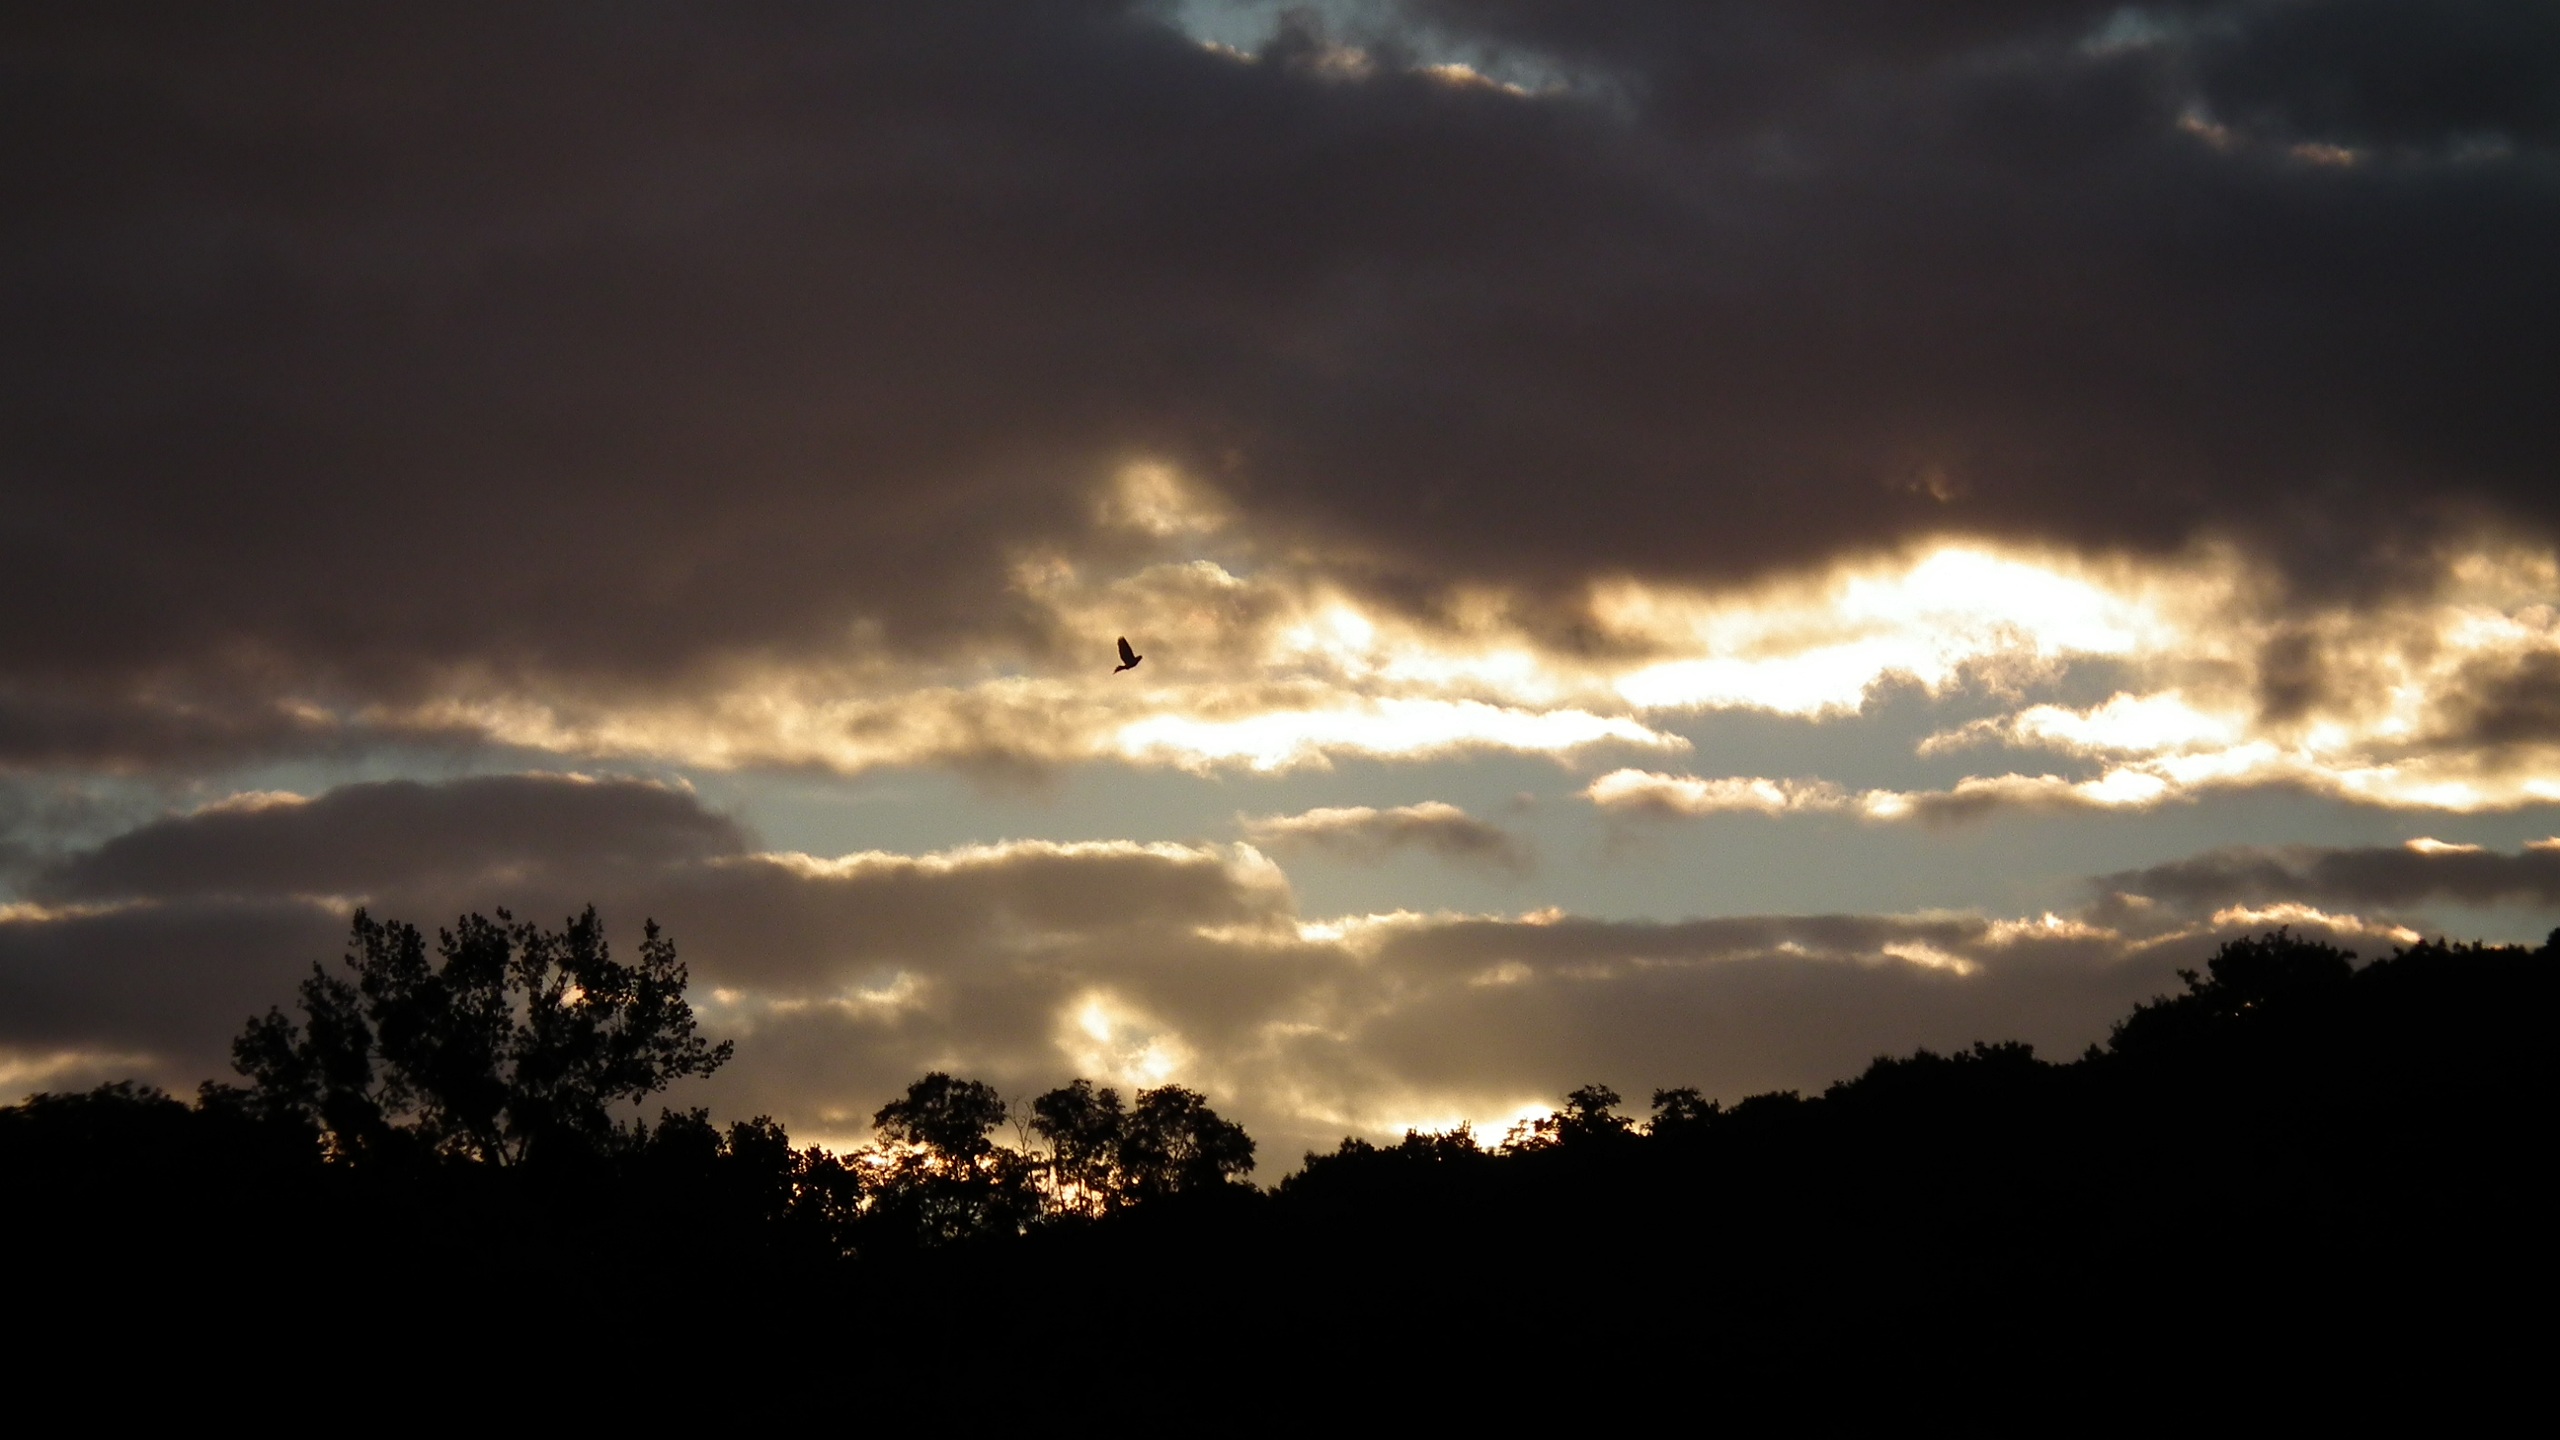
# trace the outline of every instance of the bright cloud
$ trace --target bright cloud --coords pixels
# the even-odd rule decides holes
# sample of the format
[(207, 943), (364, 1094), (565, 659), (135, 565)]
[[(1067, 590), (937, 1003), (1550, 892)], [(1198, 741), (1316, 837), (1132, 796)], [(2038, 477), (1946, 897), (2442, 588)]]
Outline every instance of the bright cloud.
[[(2473, 812), (2560, 799), (2560, 566), (2540, 552), (2481, 549), (2443, 561), (2437, 584), (2359, 606), (2304, 609), (2266, 591), (2234, 552), (2210, 548), (2142, 563), (1950, 540), (1722, 591), (1618, 580), (1595, 585), (1564, 613), (1587, 643), (1559, 644), (1555, 604), (1479, 586), (1420, 614), (1368, 600), (1306, 556), (1270, 558), (1231, 532), (1232, 511), (1212, 489), (1166, 465), (1133, 464), (1094, 499), (1100, 522), (1142, 552), (1123, 569), (1061, 550), (1025, 557), (1013, 572), (1014, 596), (1044, 641), (1008, 651), (966, 649), (939, 665), (885, 664), (856, 637), (839, 664), (740, 662), (682, 695), (592, 695), (519, 677), (455, 674), (437, 701), (351, 717), (380, 727), (470, 732), (531, 750), (713, 767), (795, 764), (851, 773), (883, 766), (1037, 767), (1103, 761), (1204, 771), (1321, 768), (1347, 755), (1417, 762), (1484, 750), (1544, 755), (1574, 764), (1607, 749), (1682, 752), (1689, 744), (1669, 722), (1719, 709), (1832, 721), (1861, 712), (1882, 685), (2011, 700), (2013, 708), (1930, 735), (1921, 754), (2044, 752), (2076, 762), (2078, 773), (1987, 771), (1939, 791), (1846, 791), (1831, 780), (1606, 776), (1588, 792), (1596, 802), (1692, 813), (1851, 810), (1881, 818), (1948, 814), (2012, 804), (2134, 811), (2220, 789), (2283, 786), (2379, 806)], [(2097, 666), (2116, 683), (2106, 699), (2079, 705), (2037, 695)], [(1111, 673), (1111, 639), (1127, 633), (1148, 659), (1134, 672)]]
[(1280, 711), (1230, 720), (1202, 720), (1180, 715), (1155, 715), (1122, 727), (1116, 738), (1120, 754), (1134, 759), (1161, 758), (1194, 767), (1237, 760), (1263, 771), (1323, 763), (1329, 755), (1342, 753), (1408, 758), (1436, 756), (1471, 748), (1565, 753), (1606, 741), (1663, 749), (1686, 749), (1688, 742), (1627, 719), (1597, 716), (1575, 709), (1540, 711), (1499, 707), (1471, 700), (1379, 699), (1363, 705), (1327, 711)]
[(2231, 561), (2218, 555), (2194, 562), (2182, 590), (2164, 573), (2110, 572), (2056, 556), (2007, 556), (1978, 546), (1950, 545), (1732, 596), (1665, 595), (1627, 584), (1606, 588), (1593, 600), (1596, 619), (1620, 632), (1698, 654), (1644, 666), (1615, 680), (1615, 688), (1639, 709), (1744, 708), (1808, 715), (1854, 711), (1877, 682), (1899, 675), (1936, 690), (1977, 669), (2025, 673), (2074, 657), (2131, 655), (2162, 646), (2178, 634), (2183, 614), (2233, 588)]
[(1854, 808), (1860, 800), (1828, 782), (1752, 777), (1728, 777), (1713, 779), (1622, 769), (1601, 776), (1582, 791), (1585, 797), (1604, 808), (1693, 815), (1740, 812), (1774, 815), (1791, 811), (1834, 811)]
[(1874, 820), (1959, 818), (1999, 808), (2092, 809), (2145, 808), (2169, 795), (2168, 783), (2142, 771), (2118, 770), (2088, 781), (2070, 781), (2054, 775), (1970, 777), (1946, 789), (1921, 791), (1869, 790), (1853, 794), (1827, 782), (1757, 777), (1700, 778), (1624, 769), (1600, 777), (1581, 793), (1604, 810), (1690, 816), (1722, 813), (1850, 812)]

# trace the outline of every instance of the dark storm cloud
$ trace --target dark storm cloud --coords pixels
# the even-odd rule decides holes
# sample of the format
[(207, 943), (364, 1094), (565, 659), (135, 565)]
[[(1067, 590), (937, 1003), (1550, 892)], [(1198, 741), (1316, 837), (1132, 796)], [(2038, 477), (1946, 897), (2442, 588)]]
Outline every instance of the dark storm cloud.
[(1417, 0), (1410, 12), (1461, 34), (1496, 37), (1634, 79), (1645, 102), (1679, 109), (1698, 123), (1728, 122), (1791, 104), (1807, 86), (1835, 79), (1887, 80), (1900, 71), (1955, 60), (2015, 60), (2072, 48), (2101, 53), (2169, 51), (2225, 119), (2285, 124), (2290, 138), (2425, 145), (2491, 133), (2541, 142), (2560, 137), (2560, 80), (2545, 62), (2560, 43), (2560, 19), (2546, 6), (2490, 0), (2439, 0), (2422, 6), (2382, 0), (2181, 0), (2130, 6), (2114, 0), (1951, 0), (1919, 7), (1890, 0), (1802, 0), (1782, 7), (1749, 0), (1619, 0), (1594, 6), (1565, 0)]
[[(2212, 99), (2223, 116), (2298, 139), (2364, 146), (2439, 149), (2502, 142), (2547, 146), (2560, 139), (2560, 11), (2548, 5), (2500, 0), (2432, 0), (2421, 6), (2386, 0), (2330, 0), (2320, 4), (2264, 3), (2247, 8), (2245, 24), (2207, 38), (2202, 57)], [(2211, 7), (2177, 7), (2165, 13), (2211, 16)]]
[[(187, 693), (177, 696), (148, 685), (101, 682), (92, 688), (58, 674), (16, 684), (0, 681), (0, 763), (29, 767), (124, 768), (137, 759), (173, 766), (254, 754), (321, 754), (348, 747), (355, 739), (329, 717), (296, 711), (236, 679), (209, 683), (181, 682)], [(408, 726), (405, 736), (374, 727), (373, 740), (460, 741), (475, 738), (463, 733), (429, 734)], [(0, 518), (0, 535), (6, 535), (7, 520)]]
[(2560, 654), (2542, 651), (2514, 657), (2496, 657), (2467, 665), (2446, 699), (2444, 721), (2438, 728), (2439, 737), (2456, 743), (2489, 747), (2560, 744)]
[(2439, 900), (2474, 905), (2517, 904), (2560, 907), (2560, 845), (2545, 845), (2510, 853), (2460, 847), (2231, 847), (2158, 866), (2106, 876), (2096, 882), (2102, 890), (2138, 895), (2198, 908), (2244, 902), (2285, 899), (2377, 907), (2411, 906)]
[(747, 840), (735, 822), (703, 810), (690, 794), (651, 783), (543, 775), (474, 777), (440, 784), (396, 781), (344, 785), (315, 799), (253, 797), (146, 825), (49, 865), (30, 878), (28, 893), (50, 903), (220, 895), (316, 894), (361, 896), (441, 877), (466, 880), (561, 867), (583, 874), (739, 852)]
[(1140, 6), (1055, 4), (453, 5), (399, 13), (326, 5), (15, 8), (0, 32), (0, 485), (0, 759), (292, 749), (453, 672), (655, 694), (723, 657), (803, 654), (867, 632), (898, 646), (1048, 642), (1003, 587), (1015, 547), (1081, 535), (1095, 478), (1133, 453), (1179, 460), (1226, 491), (1251, 534), (1306, 542), (1381, 593), (1424, 600), (1452, 581), (1565, 586), (1595, 572), (1724, 576), (1947, 526), (2105, 546), (2171, 546), (2205, 530), (2251, 535), (2303, 576), (2387, 581), (2441, 523), (2489, 514), (2550, 533), (2560, 191), (2551, 143), (2560, 46), (2544, 6), (2344, 4), (2178, 5), (2131, 16), (2079, 4), (1511, 3), (1378, 10), (1385, 38), (1512, 56), (1574, 82), (1534, 96), (1411, 73), (1393, 42), (1357, 66), (1301, 26), (1249, 64), (1196, 46)]
[(182, 1088), (227, 1072), (227, 1042), (250, 1016), (291, 1001), (293, 988), (313, 960), (334, 954), (347, 929), (345, 915), (317, 904), (265, 897), (195, 901), (36, 917), (0, 915), (0, 1049), (87, 1050), (150, 1057), (156, 1078)]

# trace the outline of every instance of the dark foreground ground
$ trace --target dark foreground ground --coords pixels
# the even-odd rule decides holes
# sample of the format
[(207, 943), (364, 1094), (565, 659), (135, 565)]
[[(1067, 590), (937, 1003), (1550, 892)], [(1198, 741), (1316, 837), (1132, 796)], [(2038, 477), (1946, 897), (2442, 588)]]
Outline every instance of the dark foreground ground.
[(1497, 1153), (1433, 1136), (1317, 1157), (1269, 1193), (1236, 1187), (1165, 1197), (1105, 1218), (928, 1248), (856, 1219), (820, 1224), (773, 1177), (715, 1157), (528, 1173), (473, 1166), (361, 1167), (324, 1163), (308, 1139), (235, 1113), (123, 1091), (48, 1098), (0, 1113), (10, 1319), (20, 1359), (113, 1337), (303, 1365), (586, 1364), (649, 1354), (862, 1387), (922, 1385), (962, 1406), (1004, 1396), (1121, 1395), (1136, 1415), (1168, 1394), (1381, 1393), (1464, 1396), (1788, 1393), (1801, 1416), (1890, 1399), (1911, 1415), (2065, 1381), (2128, 1405), (2167, 1391), (2315, 1392), (2334, 1404), (2537, 1391), (2550, 1354), (2555, 951), (2424, 946), (2352, 970), (2337, 953), (2278, 936), (2228, 947), (2183, 996), (2129, 1016), (2106, 1049), (2057, 1065), (2012, 1045), (1886, 1060), (1817, 1097), (1759, 1096), (1726, 1110), (1673, 1097), (1642, 1127), (1585, 1106), (1531, 1147)]

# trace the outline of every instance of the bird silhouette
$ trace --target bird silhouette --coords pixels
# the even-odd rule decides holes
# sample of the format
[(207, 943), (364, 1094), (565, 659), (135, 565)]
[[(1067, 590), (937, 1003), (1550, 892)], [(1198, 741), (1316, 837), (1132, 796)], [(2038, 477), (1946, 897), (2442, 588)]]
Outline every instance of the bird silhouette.
[(1112, 673), (1116, 675), (1122, 671), (1134, 668), (1144, 657), (1134, 652), (1129, 642), (1124, 636), (1118, 639), (1118, 652), (1122, 662)]

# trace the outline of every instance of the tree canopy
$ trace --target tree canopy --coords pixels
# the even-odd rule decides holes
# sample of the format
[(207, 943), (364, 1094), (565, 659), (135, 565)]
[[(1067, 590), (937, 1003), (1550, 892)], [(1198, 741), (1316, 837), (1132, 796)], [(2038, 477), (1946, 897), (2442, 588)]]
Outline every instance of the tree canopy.
[(518, 920), (502, 909), (494, 921), (474, 913), (438, 933), (434, 960), (418, 927), (357, 912), (340, 974), (316, 962), (298, 992), (299, 1023), (276, 1008), (251, 1020), (232, 1046), (237, 1069), (250, 1081), (248, 1103), (264, 1114), (298, 1119), (319, 1131), (334, 1154), (372, 1158), (407, 1148), (505, 1165), (554, 1154), (598, 1154), (629, 1138), (628, 1122), (615, 1113), (688, 1076), (708, 1075), (731, 1057), (732, 1042), (707, 1043), (684, 993), (689, 978), (671, 939), (648, 921), (635, 964), (615, 961), (596, 912), (591, 906), (556, 931)]

